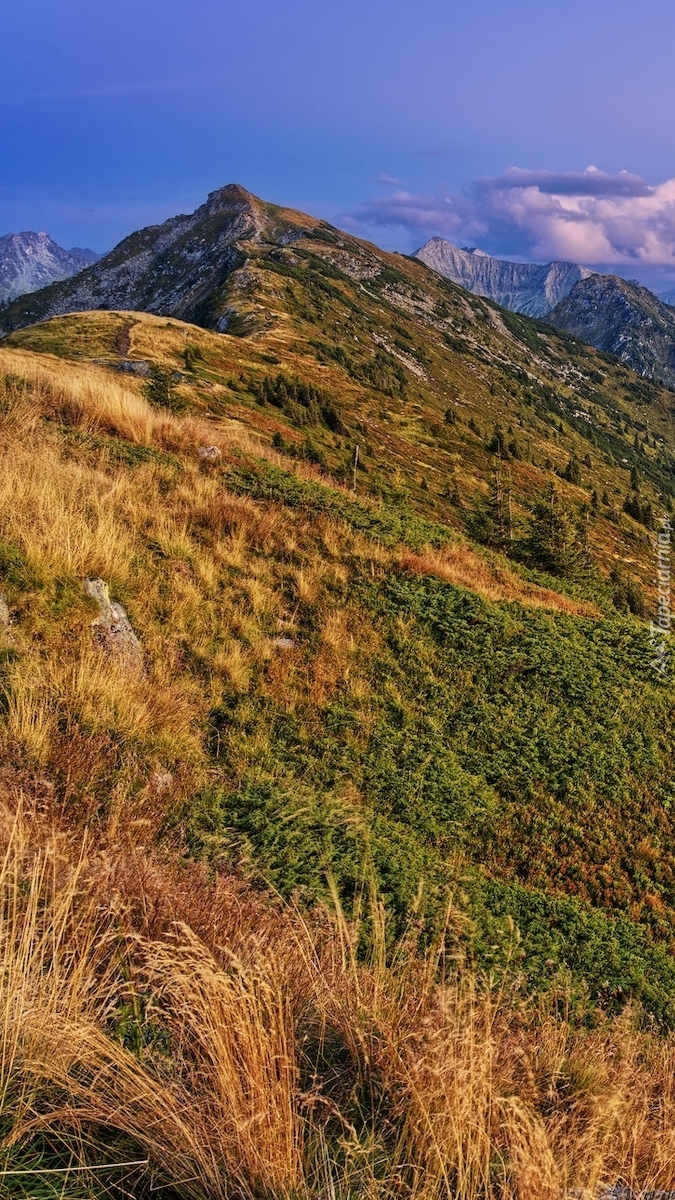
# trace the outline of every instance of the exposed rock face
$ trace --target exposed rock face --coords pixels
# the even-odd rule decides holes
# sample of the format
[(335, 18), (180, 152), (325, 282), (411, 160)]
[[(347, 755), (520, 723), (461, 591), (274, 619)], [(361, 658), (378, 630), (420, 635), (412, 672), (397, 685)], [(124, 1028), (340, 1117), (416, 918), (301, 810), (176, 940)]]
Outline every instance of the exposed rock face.
[(0, 237), (0, 303), (10, 301), (21, 295), (34, 292), (57, 281), (61, 281), (71, 277), (94, 263), (100, 257), (92, 251), (77, 248), (66, 250), (59, 246), (46, 232), (24, 232)]
[[(0, 331), (7, 331), (68, 312), (96, 309), (137, 310), (175, 317), (224, 332), (235, 316), (224, 293), (230, 276), (240, 267), (247, 271), (245, 247), (261, 243), (287, 246), (304, 233), (303, 227), (284, 220), (283, 211), (262, 202), (238, 185), (230, 185), (209, 195), (207, 202), (190, 215), (178, 215), (163, 224), (135, 232), (78, 277), (58, 283), (11, 305), (0, 317)], [(242, 277), (240, 287), (245, 289), (248, 280)]]
[(414, 255), (437, 272), (475, 294), (491, 299), (508, 309), (534, 317), (543, 318), (567, 295), (578, 281), (588, 277), (592, 273), (586, 268), (569, 262), (553, 262), (546, 264), (514, 263), (494, 258), (477, 249), (463, 250), (442, 238), (434, 237), (418, 250)]
[(645, 377), (670, 387), (675, 387), (675, 312), (644, 287), (615, 276), (594, 274), (589, 278), (576, 284), (570, 293), (549, 315), (547, 320), (557, 328), (589, 343), (599, 350), (617, 355), (626, 364)]
[(132, 628), (125, 611), (120, 604), (110, 599), (108, 586), (102, 579), (84, 579), (84, 591), (99, 604), (99, 614), (92, 623), (92, 630), (95, 644), (113, 659), (135, 674), (144, 674), (144, 668), (142, 647)]
[(6, 597), (3, 592), (0, 592), (0, 629), (8, 629), (11, 622), (9, 609)]

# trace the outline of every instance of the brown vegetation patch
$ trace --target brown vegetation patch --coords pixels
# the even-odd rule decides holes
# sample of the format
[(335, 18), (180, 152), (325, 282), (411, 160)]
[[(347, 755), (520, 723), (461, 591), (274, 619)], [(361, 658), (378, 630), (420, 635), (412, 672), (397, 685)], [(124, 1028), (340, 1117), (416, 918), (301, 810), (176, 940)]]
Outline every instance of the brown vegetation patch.
[(581, 616), (600, 616), (599, 610), (591, 602), (579, 601), (547, 588), (530, 583), (505, 567), (495, 567), (466, 545), (458, 545), (442, 551), (428, 549), (419, 554), (404, 549), (397, 557), (398, 567), (423, 575), (431, 575), (455, 585), (468, 588), (491, 602), (514, 601), (528, 606), (546, 608)]

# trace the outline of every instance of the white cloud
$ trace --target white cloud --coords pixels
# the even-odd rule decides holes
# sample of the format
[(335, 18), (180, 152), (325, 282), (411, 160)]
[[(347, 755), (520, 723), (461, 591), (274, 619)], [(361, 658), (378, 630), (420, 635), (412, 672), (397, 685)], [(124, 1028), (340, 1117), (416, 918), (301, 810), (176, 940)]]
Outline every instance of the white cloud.
[(537, 260), (566, 259), (587, 264), (675, 268), (675, 178), (654, 186), (627, 171), (611, 175), (591, 166), (582, 172), (530, 171), (513, 167), (499, 177), (479, 179), (460, 193), (414, 194), (399, 190), (360, 206), (347, 216), (351, 228), (398, 227), (419, 241), (436, 234), (464, 244), (477, 244), (493, 252)]

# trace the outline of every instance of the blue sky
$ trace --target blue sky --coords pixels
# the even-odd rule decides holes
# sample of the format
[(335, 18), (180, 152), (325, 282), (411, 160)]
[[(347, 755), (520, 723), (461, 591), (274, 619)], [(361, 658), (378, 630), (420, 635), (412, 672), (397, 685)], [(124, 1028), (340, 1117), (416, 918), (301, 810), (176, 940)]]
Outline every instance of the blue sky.
[(269, 199), (314, 212), (394, 249), (411, 250), (434, 232), (499, 253), (525, 257), (576, 256), (655, 283), (675, 278), (675, 141), (672, 134), (675, 111), (675, 7), (670, 0), (516, 0), (345, 0), (337, 4), (315, 0), (189, 0), (4, 0), (0, 105), (0, 232), (44, 227), (64, 245), (80, 244), (104, 251), (132, 229), (196, 207), (210, 190), (234, 180)]

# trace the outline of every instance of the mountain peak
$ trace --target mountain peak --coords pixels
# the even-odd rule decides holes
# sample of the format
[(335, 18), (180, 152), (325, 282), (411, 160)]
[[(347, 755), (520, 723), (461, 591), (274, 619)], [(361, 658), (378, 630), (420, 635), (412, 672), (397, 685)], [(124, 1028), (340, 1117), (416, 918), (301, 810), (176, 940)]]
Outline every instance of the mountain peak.
[(68, 279), (92, 264), (99, 257), (93, 251), (76, 249), (66, 250), (57, 244), (46, 231), (25, 231), (0, 236), (0, 303), (8, 302), (22, 295), (36, 291), (55, 282)]
[(213, 214), (235, 208), (242, 209), (260, 206), (262, 202), (254, 195), (242, 186), (236, 183), (231, 183), (209, 193), (206, 201), (202, 208)]
[(76, 279), (42, 290), (25, 302), (19, 301), (3, 314), (4, 327), (14, 329), (54, 315), (89, 309), (145, 310), (160, 315), (172, 315), (222, 332), (230, 327), (234, 310), (229, 290), (249, 257), (251, 243), (267, 242), (285, 246), (305, 235), (316, 222), (299, 214), (269, 205), (235, 182), (211, 192), (204, 203), (191, 213), (174, 216), (163, 223), (133, 233)]
[(543, 318), (569, 293), (575, 283), (589, 275), (588, 269), (572, 263), (552, 262), (546, 264), (520, 263), (497, 259), (476, 247), (462, 249), (440, 237), (433, 237), (413, 255), (442, 275), (475, 294), (491, 299), (505, 307), (530, 316)]
[(548, 321), (557, 328), (591, 344), (599, 350), (614, 354), (639, 374), (671, 388), (675, 388), (675, 312), (645, 287), (616, 276), (594, 273), (575, 284), (569, 293), (549, 314)]

